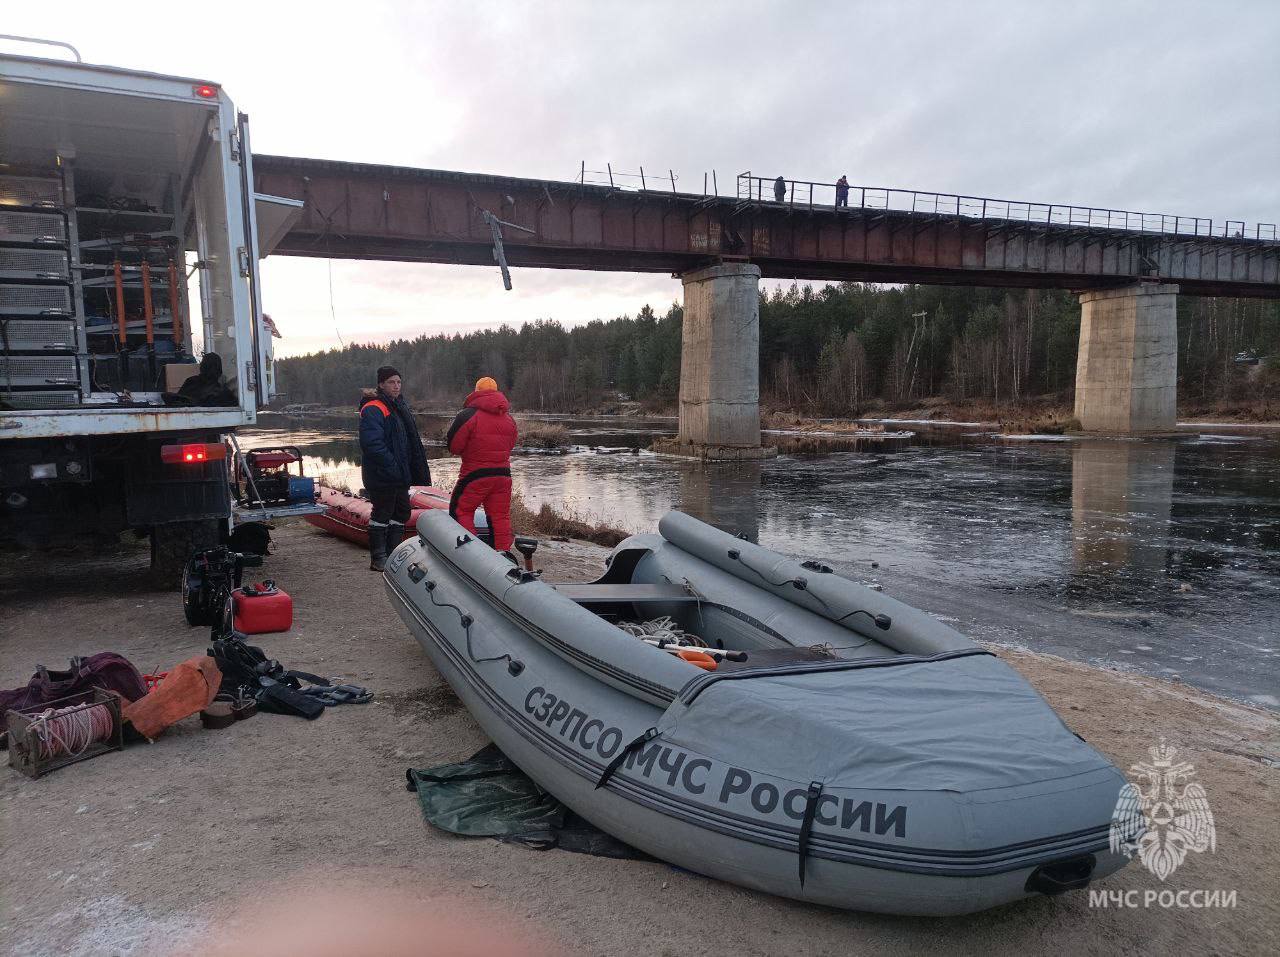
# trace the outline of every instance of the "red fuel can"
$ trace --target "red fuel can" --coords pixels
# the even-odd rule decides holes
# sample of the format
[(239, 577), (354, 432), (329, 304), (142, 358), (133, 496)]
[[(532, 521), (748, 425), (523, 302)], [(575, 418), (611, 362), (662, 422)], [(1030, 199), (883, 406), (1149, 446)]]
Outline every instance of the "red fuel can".
[(238, 588), (232, 592), (234, 613), (233, 626), (236, 631), (246, 634), (259, 634), (288, 631), (292, 625), (293, 606), (291, 597), (284, 591), (278, 588), (273, 581), (267, 581)]

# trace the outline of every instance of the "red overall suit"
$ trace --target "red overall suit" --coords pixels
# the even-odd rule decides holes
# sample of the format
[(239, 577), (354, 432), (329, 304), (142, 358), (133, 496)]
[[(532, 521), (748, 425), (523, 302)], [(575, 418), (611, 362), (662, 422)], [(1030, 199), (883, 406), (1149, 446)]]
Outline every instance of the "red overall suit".
[(500, 391), (472, 391), (446, 435), (449, 451), (462, 457), (461, 469), (450, 500), (450, 516), (475, 536), (474, 514), (477, 507), (483, 506), (494, 533), (494, 548), (499, 551), (510, 550), (514, 540), (510, 516), (511, 488), (510, 454), (518, 439), (518, 430), (509, 412), (509, 401)]

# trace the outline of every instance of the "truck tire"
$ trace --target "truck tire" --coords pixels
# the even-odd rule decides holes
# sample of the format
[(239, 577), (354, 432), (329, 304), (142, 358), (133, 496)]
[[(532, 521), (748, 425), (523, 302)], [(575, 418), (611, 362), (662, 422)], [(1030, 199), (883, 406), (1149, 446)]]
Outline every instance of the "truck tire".
[(150, 577), (153, 588), (169, 590), (179, 587), (184, 569), (190, 556), (197, 551), (215, 547), (219, 544), (221, 522), (215, 518), (190, 521), (166, 523), (153, 526), (151, 532), (151, 552)]

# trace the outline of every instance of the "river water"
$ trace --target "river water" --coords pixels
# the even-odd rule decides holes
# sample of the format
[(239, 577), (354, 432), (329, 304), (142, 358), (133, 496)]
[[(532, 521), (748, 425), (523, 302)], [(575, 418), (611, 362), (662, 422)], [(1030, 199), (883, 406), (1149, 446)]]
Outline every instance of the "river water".
[[(580, 448), (564, 456), (520, 456), (513, 461), (515, 487), (533, 507), (543, 502), (634, 531), (651, 531), (664, 513), (675, 507), (784, 552), (822, 560), (853, 579), (882, 584), (886, 593), (929, 611), (972, 637), (1182, 681), (1270, 708), (1280, 708), (1280, 440), (1246, 434), (1201, 435), (1163, 441), (1080, 440), (1012, 442), (964, 429), (923, 432), (902, 439), (823, 440), (765, 433), (782, 454), (763, 463), (707, 465), (641, 451), (655, 435), (675, 432), (675, 420), (560, 419)], [(264, 425), (242, 436), (241, 447), (288, 444), (302, 448), (308, 473), (359, 488), (359, 448), (352, 431), (336, 422), (263, 416)], [(456, 458), (432, 459), (435, 483), (449, 488), (458, 473)], [(448, 420), (425, 418), (423, 435), (442, 435)]]

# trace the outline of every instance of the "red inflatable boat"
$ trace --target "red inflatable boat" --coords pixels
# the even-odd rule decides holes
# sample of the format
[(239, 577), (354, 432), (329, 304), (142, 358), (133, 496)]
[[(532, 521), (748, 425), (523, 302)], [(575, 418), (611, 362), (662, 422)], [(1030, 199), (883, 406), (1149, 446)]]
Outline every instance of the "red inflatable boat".
[[(372, 509), (372, 503), (368, 499), (321, 485), (317, 485), (317, 504), (326, 506), (323, 513), (306, 517), (306, 521), (317, 527), (362, 546), (368, 548), (368, 524)], [(405, 539), (415, 534), (417, 521), (422, 512), (429, 509), (449, 509), (449, 495), (434, 486), (417, 486), (410, 489), (411, 518), (405, 527)], [(391, 547), (400, 544), (396, 541)]]

